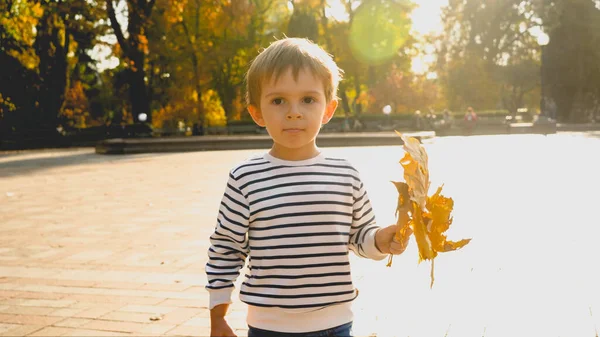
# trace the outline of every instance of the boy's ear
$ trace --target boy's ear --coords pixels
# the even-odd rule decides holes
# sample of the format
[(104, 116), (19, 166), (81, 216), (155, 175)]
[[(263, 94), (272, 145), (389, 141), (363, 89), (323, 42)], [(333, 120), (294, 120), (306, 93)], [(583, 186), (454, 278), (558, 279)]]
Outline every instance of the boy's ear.
[(263, 127), (265, 127), (265, 123), (261, 112), (259, 108), (253, 105), (248, 105), (248, 110), (252, 118), (258, 126)]
[(336, 99), (332, 99), (328, 104), (326, 107), (325, 113), (323, 117), (322, 124), (326, 124), (330, 121), (333, 116), (338, 105), (338, 101)]

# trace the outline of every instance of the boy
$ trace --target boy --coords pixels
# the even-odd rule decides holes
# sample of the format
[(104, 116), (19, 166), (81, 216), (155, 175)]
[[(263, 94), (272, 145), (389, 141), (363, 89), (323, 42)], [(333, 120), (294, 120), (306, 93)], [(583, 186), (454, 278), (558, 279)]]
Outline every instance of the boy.
[[(393, 241), (395, 226), (381, 228), (375, 225), (375, 220), (367, 194), (356, 170), (346, 160), (330, 158), (321, 153), (315, 142), (320, 127), (331, 119), (337, 106), (336, 92), (342, 73), (328, 53), (306, 39), (287, 38), (273, 43), (253, 61), (247, 74), (247, 100), (249, 113), (258, 125), (266, 128), (274, 143), (269, 152), (243, 162), (231, 170), (208, 254), (209, 258), (206, 268), (210, 298), (211, 336), (235, 336), (225, 319), (235, 280), (249, 255), (249, 273), (241, 286), (240, 299), (248, 305), (248, 336), (350, 336), (353, 317), (350, 304), (358, 294), (352, 283), (348, 254), (350, 250), (362, 257), (380, 260), (390, 254), (401, 254), (406, 247), (408, 237), (400, 242)], [(409, 216), (403, 211), (402, 218), (406, 222)]]

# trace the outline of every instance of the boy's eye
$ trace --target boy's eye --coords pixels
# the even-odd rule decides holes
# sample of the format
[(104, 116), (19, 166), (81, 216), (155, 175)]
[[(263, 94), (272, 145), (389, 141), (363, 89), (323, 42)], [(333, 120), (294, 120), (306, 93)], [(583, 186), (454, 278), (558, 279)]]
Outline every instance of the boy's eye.
[(272, 104), (279, 105), (283, 103), (283, 99), (281, 98), (276, 98), (272, 100)]
[(313, 103), (316, 101), (313, 97), (305, 97), (302, 99), (303, 103), (304, 103), (308, 104)]

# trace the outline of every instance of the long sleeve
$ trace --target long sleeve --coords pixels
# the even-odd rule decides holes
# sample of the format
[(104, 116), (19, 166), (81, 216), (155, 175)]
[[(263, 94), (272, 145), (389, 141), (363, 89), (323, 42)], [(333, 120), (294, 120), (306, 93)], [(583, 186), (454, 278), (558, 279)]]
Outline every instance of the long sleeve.
[(356, 254), (361, 257), (368, 258), (375, 260), (383, 260), (387, 255), (380, 252), (375, 245), (375, 234), (380, 227), (376, 225), (376, 221), (374, 213), (364, 185), (361, 180), (359, 189), (354, 189), (353, 196), (353, 216), (349, 240), (349, 248)]
[(245, 263), (249, 250), (248, 234), (249, 224), (249, 203), (238, 187), (238, 183), (231, 172), (219, 209), (215, 231), (210, 238), (211, 246), (208, 251), (208, 261), (205, 268), (208, 282), (206, 286), (210, 296), (209, 310), (222, 303), (231, 303), (231, 295), (234, 287), (234, 283)]

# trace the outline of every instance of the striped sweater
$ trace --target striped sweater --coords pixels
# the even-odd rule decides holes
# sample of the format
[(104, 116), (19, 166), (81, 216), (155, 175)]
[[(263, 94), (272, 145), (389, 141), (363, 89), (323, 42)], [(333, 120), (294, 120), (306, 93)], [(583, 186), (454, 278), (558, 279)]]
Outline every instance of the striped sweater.
[[(231, 169), (225, 192), (219, 209), (216, 228), (210, 238), (209, 259), (206, 268), (208, 282), (206, 287), (210, 295), (210, 308), (223, 303), (230, 303), (234, 283), (248, 257), (248, 271), (240, 290), (240, 299), (249, 305), (248, 324), (258, 328), (287, 332), (304, 332), (324, 329), (352, 321), (350, 303), (358, 294), (352, 282), (348, 250), (362, 257), (380, 260), (385, 257), (375, 246), (375, 216), (365, 189), (356, 169), (345, 160), (325, 157), (323, 153), (311, 159), (300, 161), (284, 161), (268, 154), (250, 159)], [(315, 320), (297, 331), (297, 318), (308, 318), (316, 312), (321, 316), (329, 316), (326, 323)], [(339, 315), (341, 322), (337, 322), (330, 315)]]

